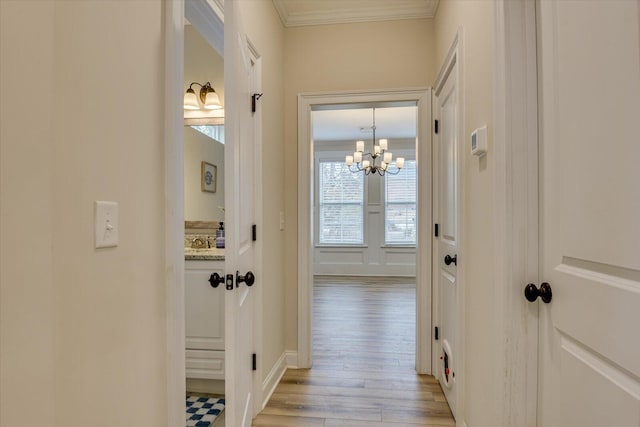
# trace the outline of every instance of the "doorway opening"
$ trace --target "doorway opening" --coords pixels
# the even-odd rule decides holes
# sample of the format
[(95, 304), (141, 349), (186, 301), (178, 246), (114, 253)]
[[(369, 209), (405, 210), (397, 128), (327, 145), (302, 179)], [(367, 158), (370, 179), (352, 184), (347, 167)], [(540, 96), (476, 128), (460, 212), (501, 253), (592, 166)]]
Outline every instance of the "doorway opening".
[(225, 426), (225, 303), (224, 286), (209, 285), (210, 275), (217, 274), (223, 278), (225, 272), (225, 250), (224, 235), (225, 213), (225, 190), (224, 105), (224, 57), (207, 38), (207, 29), (184, 20), (184, 89), (193, 88), (198, 96), (202, 87), (211, 86), (219, 100), (220, 108), (214, 109), (204, 108), (202, 99), (196, 97), (194, 105), (184, 109), (184, 245), (185, 257), (184, 282), (186, 411), (187, 425), (206, 422), (213, 427)]
[[(316, 366), (332, 364), (337, 368), (348, 369), (356, 364), (383, 369), (388, 366), (415, 368), (415, 289), (417, 224), (416, 165), (417, 101), (408, 102), (355, 104), (315, 107), (312, 112), (312, 128), (314, 168), (310, 170), (314, 190), (312, 220), (314, 241), (313, 258), (313, 355)], [(368, 158), (377, 169), (361, 170)], [(352, 165), (345, 164), (345, 156), (356, 156)], [(375, 158), (369, 154), (380, 152)]]
[[(357, 208), (331, 205), (329, 198), (322, 198), (321, 179), (315, 179), (310, 174), (300, 174), (298, 201), (299, 253), (298, 322), (298, 367), (309, 369), (312, 365), (313, 317), (313, 290), (314, 276), (337, 274), (348, 276), (347, 267), (359, 259), (360, 276), (410, 276), (415, 273), (416, 339), (415, 354), (411, 363), (419, 374), (432, 373), (431, 356), (431, 175), (431, 89), (387, 91), (329, 94), (305, 94), (299, 96), (299, 170), (338, 172), (344, 166), (345, 156), (355, 151), (355, 138), (342, 136), (330, 141), (315, 124), (329, 117), (327, 128), (335, 130), (339, 119), (330, 117), (335, 113), (363, 114), (357, 125), (357, 131), (372, 125), (372, 109), (398, 112), (406, 108), (413, 109), (414, 132), (413, 139), (405, 134), (405, 146), (389, 138), (389, 151), (398, 149), (392, 158), (400, 157), (401, 151), (415, 157), (397, 177), (413, 168), (416, 182), (421, 183), (415, 190), (415, 203), (413, 208), (393, 204), (393, 200), (384, 201), (385, 178), (370, 186), (371, 178), (384, 178), (380, 176), (353, 179), (357, 174), (342, 171), (343, 176), (353, 178), (349, 183), (363, 181), (358, 188), (363, 192), (363, 200)], [(331, 241), (336, 239), (336, 227), (331, 225), (331, 214), (342, 210), (342, 215), (360, 209), (362, 213), (359, 218), (361, 233), (347, 238), (360, 240), (360, 245), (337, 245)], [(364, 213), (364, 190), (369, 190), (377, 204), (377, 213)], [(404, 236), (405, 232), (414, 239), (413, 245), (385, 245), (385, 241)], [(365, 231), (374, 225), (379, 232), (365, 242)], [(416, 219), (414, 236), (408, 225), (413, 214)], [(384, 125), (378, 120), (376, 127), (382, 131)], [(371, 142), (372, 135), (358, 138)], [(377, 239), (374, 259), (373, 239)], [(347, 236), (349, 225), (341, 235)], [(382, 266), (380, 260), (391, 261)], [(427, 262), (415, 263), (416, 258)]]

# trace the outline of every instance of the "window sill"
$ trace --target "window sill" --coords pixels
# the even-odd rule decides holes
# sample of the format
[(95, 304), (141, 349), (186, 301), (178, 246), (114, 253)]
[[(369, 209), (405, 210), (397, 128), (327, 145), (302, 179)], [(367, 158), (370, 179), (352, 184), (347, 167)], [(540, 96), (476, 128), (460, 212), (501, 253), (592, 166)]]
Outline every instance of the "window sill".
[(318, 244), (314, 246), (315, 248), (324, 249), (341, 249), (360, 248), (368, 248), (368, 245), (358, 245), (352, 244), (352, 245), (324, 244)]
[(406, 248), (416, 249), (417, 246), (414, 244), (402, 244), (398, 243), (400, 244), (386, 244), (379, 246), (382, 248), (399, 248), (408, 249)]

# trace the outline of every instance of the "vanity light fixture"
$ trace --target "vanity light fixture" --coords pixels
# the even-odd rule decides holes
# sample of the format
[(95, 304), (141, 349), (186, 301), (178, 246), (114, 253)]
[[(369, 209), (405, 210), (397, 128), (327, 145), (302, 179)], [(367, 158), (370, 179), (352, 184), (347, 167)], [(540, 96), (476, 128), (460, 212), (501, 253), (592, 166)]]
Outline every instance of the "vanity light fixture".
[[(223, 108), (217, 94), (209, 82), (207, 82), (203, 85), (196, 82), (191, 83), (184, 96), (184, 109), (191, 110), (197, 110), (201, 108), (200, 103), (206, 110), (217, 110)], [(200, 86), (199, 97), (199, 101), (193, 88), (191, 86), (196, 85)]]

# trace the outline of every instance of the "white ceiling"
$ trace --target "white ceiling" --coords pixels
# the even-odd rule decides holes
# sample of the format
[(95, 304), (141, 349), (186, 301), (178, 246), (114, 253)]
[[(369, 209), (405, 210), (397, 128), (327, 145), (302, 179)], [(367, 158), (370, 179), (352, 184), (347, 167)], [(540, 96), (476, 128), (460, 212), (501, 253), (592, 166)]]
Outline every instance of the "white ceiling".
[[(312, 112), (312, 129), (314, 141), (320, 141), (371, 140), (372, 136), (371, 128), (372, 124), (372, 108), (358, 108), (356, 109), (324, 110)], [(415, 138), (417, 126), (417, 106), (412, 106), (376, 108), (375, 112), (376, 130), (376, 139), (383, 138), (396, 139)], [(360, 128), (366, 128), (365, 133)]]
[(272, 0), (280, 16), (284, 26), (289, 27), (312, 25), (377, 21), (423, 18), (435, 18), (439, 0)]

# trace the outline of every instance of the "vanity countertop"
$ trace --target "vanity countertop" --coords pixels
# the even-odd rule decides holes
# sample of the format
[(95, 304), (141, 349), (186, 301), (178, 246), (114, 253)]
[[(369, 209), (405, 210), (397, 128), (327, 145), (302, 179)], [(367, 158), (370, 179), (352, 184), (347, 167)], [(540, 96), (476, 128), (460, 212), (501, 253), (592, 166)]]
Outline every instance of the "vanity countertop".
[(217, 248), (204, 248), (200, 249), (190, 248), (185, 248), (185, 260), (196, 260), (219, 261), (225, 261), (225, 250)]

